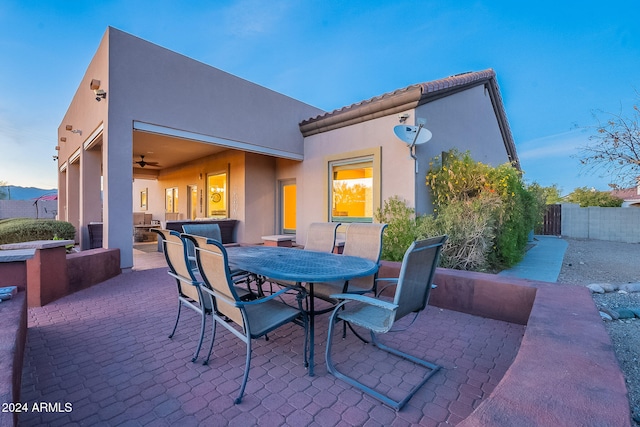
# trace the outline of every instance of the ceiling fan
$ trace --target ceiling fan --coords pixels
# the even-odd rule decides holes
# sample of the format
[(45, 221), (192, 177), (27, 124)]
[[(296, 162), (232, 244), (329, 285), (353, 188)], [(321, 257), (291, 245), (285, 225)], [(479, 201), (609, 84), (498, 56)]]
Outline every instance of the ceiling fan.
[(143, 168), (148, 165), (151, 166), (157, 166), (160, 164), (157, 162), (148, 162), (144, 160), (144, 155), (140, 155), (141, 159), (140, 161), (133, 162), (137, 164), (142, 168)]

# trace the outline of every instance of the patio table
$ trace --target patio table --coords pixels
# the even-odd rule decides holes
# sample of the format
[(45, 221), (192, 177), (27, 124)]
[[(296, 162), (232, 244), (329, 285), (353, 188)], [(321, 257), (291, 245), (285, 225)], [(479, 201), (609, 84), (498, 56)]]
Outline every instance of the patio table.
[(307, 283), (309, 287), (309, 345), (310, 349), (309, 366), (309, 375), (314, 376), (314, 333), (315, 329), (314, 312), (314, 282), (347, 281), (355, 278), (369, 276), (376, 273), (378, 269), (378, 265), (372, 261), (362, 258), (322, 252), (308, 251), (293, 248), (262, 246), (250, 246), (246, 247), (234, 247), (226, 248), (230, 264), (235, 268), (247, 271), (275, 280), (292, 281), (298, 283)]

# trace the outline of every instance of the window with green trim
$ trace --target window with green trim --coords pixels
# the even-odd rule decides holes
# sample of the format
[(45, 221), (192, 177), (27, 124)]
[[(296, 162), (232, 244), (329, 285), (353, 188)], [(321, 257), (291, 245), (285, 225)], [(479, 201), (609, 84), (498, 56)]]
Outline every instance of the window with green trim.
[(330, 187), (331, 220), (335, 222), (372, 222), (374, 201), (373, 195), (374, 187), (374, 176), (373, 157), (369, 157), (329, 162), (330, 178)]

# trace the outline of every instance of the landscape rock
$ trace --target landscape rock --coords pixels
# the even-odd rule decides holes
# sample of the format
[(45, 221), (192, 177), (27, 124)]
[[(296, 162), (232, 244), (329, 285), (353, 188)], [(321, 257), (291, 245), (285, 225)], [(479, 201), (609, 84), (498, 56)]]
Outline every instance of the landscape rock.
[(640, 318), (640, 307), (629, 307), (629, 310), (633, 311), (636, 317)]
[(635, 318), (635, 313), (631, 310), (627, 308), (617, 308), (616, 310), (619, 316), (619, 319), (630, 319)]
[(605, 291), (600, 284), (590, 284), (586, 287), (590, 289), (592, 293), (601, 293), (599, 294), (605, 293)]
[(621, 285), (620, 286), (620, 290), (623, 290), (630, 293), (633, 292), (640, 292), (640, 283), (629, 283)]
[(608, 283), (601, 283), (598, 285), (603, 288), (605, 292), (614, 292), (619, 290), (619, 285)]
[(611, 321), (613, 320), (611, 316), (608, 314), (602, 311), (599, 312), (599, 313), (602, 319), (605, 320)]
[(601, 310), (600, 311), (605, 313), (609, 315), (612, 319), (613, 320), (617, 320), (619, 319), (619, 315), (617, 311), (611, 308), (607, 307), (603, 307), (599, 309)]

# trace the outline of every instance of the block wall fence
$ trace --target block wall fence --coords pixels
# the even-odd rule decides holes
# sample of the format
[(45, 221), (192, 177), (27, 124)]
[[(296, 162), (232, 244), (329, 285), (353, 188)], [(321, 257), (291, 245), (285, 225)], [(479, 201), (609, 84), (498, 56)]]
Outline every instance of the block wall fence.
[(565, 237), (591, 239), (613, 241), (629, 243), (640, 243), (640, 208), (626, 207), (627, 208), (595, 207), (580, 208), (578, 204), (562, 204), (561, 234)]
[(51, 219), (55, 219), (58, 211), (58, 204), (57, 200), (39, 200), (36, 205), (35, 200), (0, 200), (0, 219), (17, 218), (30, 218)]

